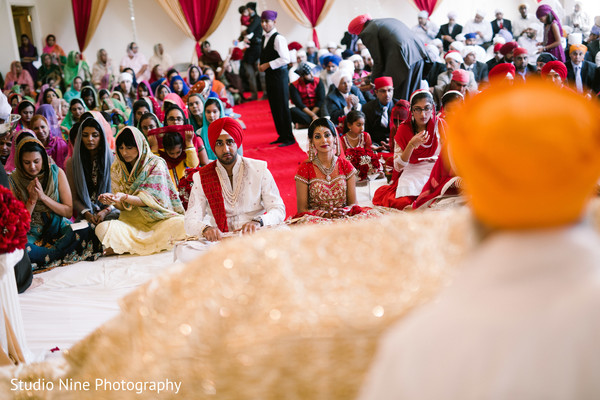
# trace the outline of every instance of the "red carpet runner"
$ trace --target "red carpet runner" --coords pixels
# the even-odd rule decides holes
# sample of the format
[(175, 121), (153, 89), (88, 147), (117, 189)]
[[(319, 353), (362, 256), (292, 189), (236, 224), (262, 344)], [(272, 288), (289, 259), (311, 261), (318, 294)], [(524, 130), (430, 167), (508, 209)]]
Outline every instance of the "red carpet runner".
[(286, 215), (290, 216), (296, 214), (296, 198), (294, 177), (299, 163), (307, 158), (306, 154), (296, 144), (282, 148), (268, 144), (278, 138), (267, 100), (248, 102), (234, 107), (235, 112), (241, 114), (241, 119), (246, 125), (243, 147), (245, 156), (251, 158), (267, 161), (269, 169), (275, 179), (286, 208)]

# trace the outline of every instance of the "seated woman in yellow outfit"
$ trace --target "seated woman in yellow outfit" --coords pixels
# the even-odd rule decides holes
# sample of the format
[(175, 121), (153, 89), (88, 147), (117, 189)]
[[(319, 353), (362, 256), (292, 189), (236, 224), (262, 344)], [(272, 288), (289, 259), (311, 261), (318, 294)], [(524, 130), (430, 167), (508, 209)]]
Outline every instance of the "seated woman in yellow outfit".
[(115, 253), (119, 254), (126, 253), (145, 255), (172, 248), (174, 241), (183, 239), (185, 236), (183, 215), (184, 211), (164, 160), (152, 153), (144, 135), (136, 127), (124, 127), (116, 137), (117, 155), (111, 167), (111, 188), (113, 192), (100, 195), (100, 201), (106, 204), (113, 205), (122, 211), (119, 219), (100, 223), (94, 232), (105, 247), (107, 254)]

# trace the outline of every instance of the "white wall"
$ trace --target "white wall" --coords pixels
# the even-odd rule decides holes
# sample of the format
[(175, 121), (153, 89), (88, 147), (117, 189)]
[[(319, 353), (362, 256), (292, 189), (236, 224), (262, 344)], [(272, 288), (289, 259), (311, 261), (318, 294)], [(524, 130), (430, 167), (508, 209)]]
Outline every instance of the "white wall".
[[(66, 52), (78, 48), (74, 30), (71, 0), (0, 0), (0, 48), (2, 52), (0, 59), (0, 70), (4, 76), (9, 69), (10, 62), (18, 56), (17, 44), (9, 5), (35, 5), (34, 25), (34, 42), (41, 54), (43, 37), (49, 33), (55, 34), (58, 42)], [(190, 61), (195, 43), (180, 31), (154, 0), (134, 0), (139, 49), (149, 58), (153, 53), (153, 44), (161, 42), (177, 63)], [(369, 12), (374, 18), (395, 17), (411, 26), (415, 24), (418, 11), (411, 0), (337, 0), (317, 31), (322, 44), (331, 41), (339, 42), (349, 22), (354, 16)], [(133, 40), (133, 36), (127, 0), (110, 0), (95, 35), (84, 54), (91, 66), (96, 59), (96, 51), (103, 46), (117, 65), (124, 55), (127, 43)], [(430, 19), (439, 25), (446, 22), (446, 14), (451, 10), (458, 12), (458, 22), (463, 23), (474, 15), (474, 10), (479, 7), (488, 13), (486, 19), (491, 20), (495, 9), (502, 8), (507, 19), (516, 19), (518, 5), (524, 2), (530, 6), (530, 12), (534, 12), (537, 5), (536, 0), (440, 0), (440, 4)], [(219, 28), (208, 39), (214, 48), (224, 55), (235, 38), (239, 35), (239, 15), (236, 9), (247, 0), (232, 0), (231, 6)], [(273, 9), (279, 13), (277, 24), (279, 31), (285, 35), (289, 42), (296, 41), (303, 43), (311, 39), (311, 30), (300, 26), (284, 12), (277, 0), (257, 0), (259, 13), (265, 9)], [(583, 0), (584, 10), (592, 16), (600, 15), (600, 0)], [(567, 12), (571, 11), (575, 0), (560, 0), (565, 3)]]

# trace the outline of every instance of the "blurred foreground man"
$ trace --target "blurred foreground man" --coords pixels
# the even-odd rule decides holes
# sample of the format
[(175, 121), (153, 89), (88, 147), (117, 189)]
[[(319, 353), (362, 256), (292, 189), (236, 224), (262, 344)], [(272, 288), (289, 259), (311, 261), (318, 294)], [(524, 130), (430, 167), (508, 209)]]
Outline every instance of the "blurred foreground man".
[[(452, 285), (431, 303), (413, 312), (385, 335), (360, 397), (364, 399), (600, 399), (600, 343), (598, 339), (600, 332), (600, 237), (584, 216), (600, 173), (600, 126), (597, 122), (600, 106), (572, 92), (560, 89), (548, 82), (531, 81), (526, 84), (496, 84), (470, 100), (448, 122), (450, 156), (464, 182), (466, 194), (481, 235), (479, 244), (467, 257)], [(527, 104), (527, 107), (506, 107), (507, 104)]]

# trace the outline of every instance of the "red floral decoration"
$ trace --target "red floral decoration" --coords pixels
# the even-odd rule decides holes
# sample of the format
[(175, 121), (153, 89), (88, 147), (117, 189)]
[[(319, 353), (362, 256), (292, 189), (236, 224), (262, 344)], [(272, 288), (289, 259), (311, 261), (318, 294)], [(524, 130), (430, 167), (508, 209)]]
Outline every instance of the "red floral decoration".
[(346, 149), (345, 153), (346, 159), (349, 160), (358, 172), (359, 179), (362, 180), (367, 179), (368, 175), (377, 173), (381, 171), (382, 167), (377, 155), (373, 151), (360, 147)]
[(199, 171), (201, 167), (191, 168), (185, 170), (185, 175), (179, 182), (179, 195), (183, 206), (186, 211), (187, 209), (190, 195), (193, 184), (193, 174)]
[(10, 190), (0, 185), (0, 254), (10, 253), (18, 249), (24, 249), (27, 243), (27, 236), (30, 226), (30, 215), (22, 202), (16, 199)]

